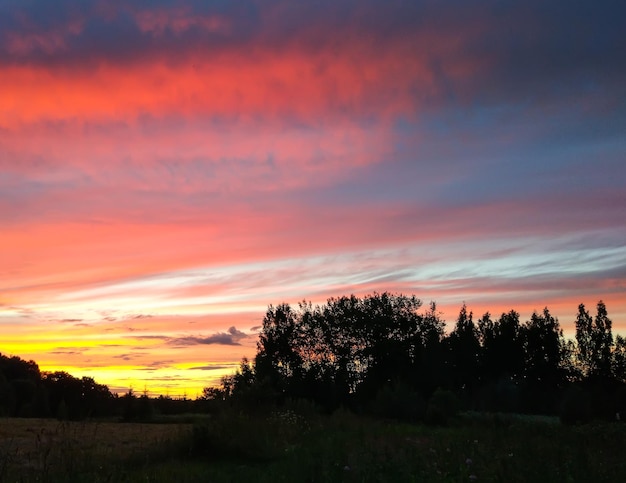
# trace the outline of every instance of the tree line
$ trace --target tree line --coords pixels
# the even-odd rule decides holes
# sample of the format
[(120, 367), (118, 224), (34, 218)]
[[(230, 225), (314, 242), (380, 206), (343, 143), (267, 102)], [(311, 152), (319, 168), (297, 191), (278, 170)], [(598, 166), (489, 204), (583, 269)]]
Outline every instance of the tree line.
[(127, 421), (149, 420), (156, 415), (177, 414), (202, 410), (202, 401), (193, 401), (186, 398), (175, 399), (164, 396), (152, 398), (145, 393), (138, 395), (131, 389), (122, 396), (112, 393), (106, 385), (100, 384), (90, 377), (77, 378), (64, 371), (41, 372), (36, 362), (23, 360), (19, 357), (0, 354), (0, 417), (28, 417), (57, 418), (61, 420), (81, 420), (89, 418), (105, 418), (114, 417)]
[(558, 414), (566, 421), (584, 421), (594, 418), (614, 419), (626, 415), (626, 338), (612, 335), (612, 322), (602, 301), (598, 302), (593, 317), (582, 303), (575, 317), (575, 339), (565, 340), (558, 320), (545, 308), (522, 323), (519, 313), (512, 310), (495, 318), (488, 312), (477, 320), (464, 304), (450, 332), (433, 302), (426, 307), (414, 296), (386, 293), (332, 298), (324, 304), (315, 306), (305, 301), (293, 307), (285, 303), (268, 307), (258, 339), (256, 356), (250, 361), (244, 357), (236, 374), (223, 377), (219, 387), (206, 387), (202, 397), (196, 400), (138, 396), (131, 390), (121, 397), (88, 377), (76, 378), (65, 372), (41, 372), (35, 362), (0, 354), (0, 416), (49, 417), (72, 419), (116, 416), (128, 421), (149, 419), (155, 415), (218, 410), (226, 405), (248, 410), (271, 407), (294, 401), (306, 401), (328, 413), (340, 407), (373, 415), (414, 420), (441, 419), (458, 408), (477, 411)]
[(78, 379), (63, 371), (47, 373), (42, 373), (35, 361), (26, 361), (17, 356), (7, 356), (0, 353), (0, 416), (40, 417), (57, 416), (61, 418), (80, 419), (91, 416), (102, 416), (108, 413), (108, 409), (113, 397), (107, 386), (95, 382), (92, 378), (85, 377)]
[(439, 409), (435, 405), (452, 404), (468, 410), (546, 414), (560, 414), (564, 420), (583, 421), (595, 417), (614, 419), (621, 413), (626, 417), (626, 338), (612, 335), (612, 323), (604, 303), (599, 301), (593, 317), (582, 303), (575, 318), (575, 340), (566, 340), (558, 321), (547, 308), (522, 323), (519, 313), (512, 310), (495, 318), (488, 312), (476, 320), (464, 304), (449, 334), (434, 302), (425, 308), (417, 297), (386, 293), (363, 296), (331, 297), (323, 306), (304, 301), (295, 308), (286, 303), (269, 307), (265, 315), (253, 361), (243, 359), (236, 374), (223, 378), (219, 388), (205, 388), (205, 398), (253, 407), (301, 399), (308, 400), (330, 412), (339, 407), (386, 416), (420, 419)]

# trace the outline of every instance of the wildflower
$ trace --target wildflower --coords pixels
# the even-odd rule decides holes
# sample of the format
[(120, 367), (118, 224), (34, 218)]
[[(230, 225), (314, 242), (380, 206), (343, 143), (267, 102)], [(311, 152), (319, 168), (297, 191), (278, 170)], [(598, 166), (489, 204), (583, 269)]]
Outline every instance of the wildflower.
[(350, 471), (350, 467), (347, 465), (343, 467), (344, 471)]
[(469, 458), (467, 458), (465, 462), (468, 466), (472, 464), (472, 460)]
[(469, 478), (471, 481), (475, 481), (479, 478), (476, 475), (472, 474), (469, 477)]

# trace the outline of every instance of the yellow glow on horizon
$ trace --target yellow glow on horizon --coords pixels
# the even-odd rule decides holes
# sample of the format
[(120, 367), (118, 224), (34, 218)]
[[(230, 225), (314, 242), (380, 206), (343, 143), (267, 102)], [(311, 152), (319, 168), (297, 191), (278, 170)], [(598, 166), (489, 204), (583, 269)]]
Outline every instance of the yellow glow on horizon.
[(130, 388), (137, 394), (147, 391), (150, 396), (162, 395), (166, 396), (195, 398), (202, 394), (203, 388), (218, 385), (223, 376), (233, 374), (239, 365), (228, 362), (222, 364), (211, 362), (217, 369), (208, 371), (192, 369), (202, 364), (185, 364), (186, 368), (180, 367), (167, 367), (155, 369), (148, 372), (144, 366), (122, 365), (113, 365), (105, 367), (86, 368), (69, 365), (40, 365), (40, 371), (45, 372), (64, 371), (77, 378), (86, 377), (92, 377), (97, 383), (107, 385), (112, 393), (125, 394)]

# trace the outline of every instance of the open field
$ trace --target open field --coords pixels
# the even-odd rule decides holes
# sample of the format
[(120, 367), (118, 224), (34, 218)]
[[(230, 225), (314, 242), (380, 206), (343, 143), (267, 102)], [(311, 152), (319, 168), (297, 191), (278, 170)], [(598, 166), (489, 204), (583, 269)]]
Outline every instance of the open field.
[(115, 422), (63, 422), (47, 419), (0, 418), (0, 480), (13, 481), (24, 478), (26, 481), (55, 479), (64, 480), (69, 477), (96, 472), (101, 481), (116, 480), (118, 476), (123, 476), (122, 467), (140, 465), (149, 466), (154, 458), (162, 457), (162, 452), (169, 451), (183, 440), (191, 428), (191, 424), (127, 424)]
[(343, 411), (328, 417), (313, 415), (303, 416), (291, 411), (280, 411), (260, 416), (229, 414), (195, 423), (145, 424), (102, 422), (66, 423), (44, 420), (0, 419), (0, 475), (6, 481), (191, 481), (377, 482), (416, 481), (466, 482), (473, 481), (532, 482), (626, 481), (626, 425), (605, 423), (572, 427), (564, 426), (554, 420), (504, 416), (467, 416), (446, 427), (438, 427), (369, 420)]
[[(571, 427), (563, 426), (556, 419), (502, 416), (492, 417), (466, 417), (446, 427), (437, 427), (371, 420), (340, 412), (331, 417), (319, 420), (308, 420), (286, 412), (267, 421), (228, 421), (228, 428), (215, 428), (216, 439), (209, 439), (205, 461), (211, 462), (203, 472), (208, 481), (276, 481), (417, 482), (430, 481), (453, 482), (481, 481), (526, 482), (626, 481), (626, 463), (623, 452), (626, 447), (626, 425), (606, 424)], [(239, 436), (247, 425), (249, 437), (244, 444)], [(167, 465), (163, 465), (161, 473), (167, 482)], [(216, 440), (220, 441), (221, 446), (212, 443)]]

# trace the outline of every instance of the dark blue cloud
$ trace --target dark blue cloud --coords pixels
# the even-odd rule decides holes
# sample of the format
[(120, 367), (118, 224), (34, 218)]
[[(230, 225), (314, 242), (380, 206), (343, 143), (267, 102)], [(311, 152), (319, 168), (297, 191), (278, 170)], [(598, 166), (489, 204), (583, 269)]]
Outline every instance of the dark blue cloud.
[[(256, 9), (251, 2), (227, 2), (223, 1), (205, 2), (109, 2), (64, 0), (59, 2), (27, 2), (23, 3), (8, 2), (0, 3), (0, 63), (20, 63), (54, 65), (94, 64), (98, 62), (121, 63), (158, 56), (169, 55), (173, 60), (183, 58), (190, 52), (240, 46), (248, 42), (258, 23)], [(138, 15), (144, 10), (164, 10), (166, 16), (169, 11), (174, 12), (183, 7), (189, 19), (205, 16), (218, 15), (226, 19), (229, 26), (227, 31), (219, 32), (205, 29), (192, 22), (188, 28), (180, 30), (165, 28), (157, 33), (142, 29)], [(15, 49), (15, 39), (22, 39), (26, 47)], [(62, 39), (61, 43), (55, 46), (51, 39)]]
[(172, 338), (169, 343), (176, 346), (181, 347), (192, 345), (210, 345), (214, 344), (223, 345), (241, 345), (240, 341), (249, 337), (250, 336), (237, 329), (233, 326), (228, 329), (227, 332), (219, 332), (205, 337), (197, 336), (191, 336), (176, 338)]
[[(422, 107), (438, 110), (444, 104), (467, 107), (505, 103), (551, 103), (559, 99), (583, 100), (601, 95), (604, 103), (626, 107), (626, 63), (622, 60), (626, 45), (626, 30), (622, 27), (626, 12), (626, 3), (609, 0), (597, 2), (542, 1), (512, 2), (496, 1), (464, 2), (349, 0), (324, 0), (296, 2), (288, 0), (198, 1), (130, 1), (62, 0), (53, 2), (0, 0), (0, 64), (36, 64), (90, 69), (102, 62), (119, 65), (157, 58), (173, 63), (188, 61), (199, 56), (209, 62), (213, 56), (233, 50), (244, 56), (252, 50), (272, 51), (278, 56), (287, 47), (310, 51), (334, 52), (338, 49), (363, 47), (373, 58), (391, 55), (400, 47), (404, 55), (418, 53), (436, 84), (428, 91), (416, 80), (414, 95)], [(215, 30), (193, 20), (184, 28), (167, 26), (156, 31), (141, 29), (141, 11), (159, 12), (175, 17), (181, 10), (190, 20), (215, 16), (223, 19), (229, 28)], [(455, 69), (459, 64), (474, 65), (473, 69), (460, 77)], [(456, 38), (457, 49), (444, 46)]]
[[(262, 41), (277, 47), (296, 41), (311, 47), (330, 45), (347, 37), (385, 43), (397, 38), (421, 40), (418, 34), (425, 31), (438, 32), (442, 37), (462, 35), (478, 26), (480, 35), (468, 38), (460, 55), (473, 56), (489, 53), (495, 57), (506, 71), (524, 79), (543, 71), (558, 71), (584, 64), (623, 70), (616, 56), (623, 51), (625, 35), (622, 22), (626, 11), (623, 2), (603, 1), (593, 3), (557, 1), (504, 2), (500, 1), (462, 2), (351, 0), (322, 0), (296, 3), (288, 0), (200, 1), (119, 1), (107, 2), (91, 0), (27, 1), (5, 1), (0, 2), (0, 30), (5, 34), (2, 43), (6, 60), (7, 34), (27, 34), (57, 31), (64, 32), (74, 21), (83, 20), (84, 28), (77, 34), (67, 33), (67, 48), (59, 52), (47, 53), (49, 57), (62, 57), (69, 61), (76, 55), (82, 59), (86, 48), (97, 58), (103, 56), (112, 60), (131, 52), (135, 55), (146, 55), (153, 49), (159, 50), (170, 46), (172, 53), (178, 48), (210, 47)], [(220, 36), (192, 25), (186, 32), (165, 31), (159, 36), (140, 31), (135, 14), (144, 10), (161, 10), (173, 12), (180, 8), (186, 9), (190, 18), (217, 15), (227, 18), (232, 25), (228, 35)], [(421, 49), (435, 46), (415, 45)], [(37, 58), (36, 51), (27, 56)]]

